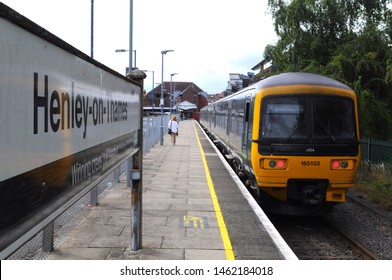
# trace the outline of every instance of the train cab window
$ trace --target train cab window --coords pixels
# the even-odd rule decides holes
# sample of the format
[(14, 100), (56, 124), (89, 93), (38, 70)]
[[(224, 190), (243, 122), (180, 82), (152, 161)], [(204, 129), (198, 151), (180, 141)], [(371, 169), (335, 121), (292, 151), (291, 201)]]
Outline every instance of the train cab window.
[(313, 97), (312, 100), (313, 124), (313, 137), (316, 139), (323, 139), (335, 141), (339, 139), (352, 139), (356, 137), (355, 128), (354, 105), (351, 99), (340, 97), (330, 97), (328, 98), (320, 96), (318, 97)]
[(260, 140), (271, 141), (275, 141), (287, 143), (296, 141), (301, 142), (307, 141), (323, 143), (334, 143), (340, 141), (352, 141), (356, 139), (356, 128), (354, 107), (354, 103), (351, 99), (340, 96), (330, 96), (318, 94), (312, 95), (297, 95), (269, 97), (263, 100), (261, 116)]
[(287, 97), (275, 97), (266, 99), (263, 103), (261, 133), (261, 138), (286, 139), (284, 140), (297, 139), (303, 139), (307, 138), (307, 103), (305, 97), (296, 97), (291, 96)]

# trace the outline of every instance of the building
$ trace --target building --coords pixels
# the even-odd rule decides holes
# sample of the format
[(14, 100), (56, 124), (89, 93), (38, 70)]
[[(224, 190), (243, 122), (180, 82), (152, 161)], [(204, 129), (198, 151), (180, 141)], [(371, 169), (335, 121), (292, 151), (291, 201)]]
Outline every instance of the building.
[[(163, 87), (164, 85), (163, 108), (165, 113), (179, 113), (182, 117), (198, 119), (200, 109), (204, 107), (208, 104), (207, 97), (207, 93), (192, 82), (179, 82), (164, 82)], [(161, 111), (160, 103), (161, 95), (161, 84), (160, 84), (145, 95), (143, 103), (144, 113), (146, 115), (160, 115)]]
[(230, 79), (228, 82), (226, 90), (223, 92), (224, 96), (227, 96), (232, 94), (242, 89), (247, 87), (254, 82), (253, 79), (254, 74), (252, 72), (248, 72), (247, 75), (245, 75), (238, 73), (230, 73), (229, 75)]
[(213, 94), (208, 94), (208, 103), (213, 103), (225, 97), (225, 92), (221, 92), (223, 93)]
[(265, 76), (271, 74), (274, 70), (274, 68), (271, 60), (267, 59), (264, 59), (261, 61), (252, 68), (252, 70), (256, 72), (256, 79), (261, 79)]

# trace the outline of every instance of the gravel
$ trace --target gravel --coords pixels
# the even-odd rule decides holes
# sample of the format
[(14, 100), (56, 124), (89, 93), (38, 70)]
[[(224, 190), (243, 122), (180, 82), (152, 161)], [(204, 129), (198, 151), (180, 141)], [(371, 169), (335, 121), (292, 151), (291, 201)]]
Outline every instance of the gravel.
[[(331, 222), (335, 224), (358, 242), (362, 244), (381, 259), (388, 260), (392, 260), (392, 214), (389, 212), (384, 212), (367, 203), (365, 200), (357, 199), (354, 193), (353, 198), (373, 209), (369, 211), (364, 207), (349, 199), (343, 204), (339, 205), (334, 208), (333, 213), (328, 215), (327, 217)], [(380, 216), (381, 211), (384, 216)]]

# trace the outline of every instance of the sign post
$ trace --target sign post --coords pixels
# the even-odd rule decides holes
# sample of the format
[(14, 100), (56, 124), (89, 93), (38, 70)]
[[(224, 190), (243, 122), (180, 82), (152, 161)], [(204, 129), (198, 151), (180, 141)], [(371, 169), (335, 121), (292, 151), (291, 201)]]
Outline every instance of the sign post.
[[(133, 155), (130, 170), (130, 178), (132, 182), (131, 199), (131, 244), (130, 246), (132, 251), (136, 251), (142, 249), (142, 182), (142, 178), (143, 146), (143, 118), (141, 117), (140, 120), (140, 128), (137, 134), (137, 140), (139, 144), (139, 150)], [(147, 77), (144, 71), (136, 69), (132, 71), (129, 76), (132, 80), (140, 84), (141, 89), (140, 94), (140, 100), (143, 100), (143, 80)], [(139, 110), (140, 110), (140, 117), (143, 116), (143, 102), (141, 102)]]

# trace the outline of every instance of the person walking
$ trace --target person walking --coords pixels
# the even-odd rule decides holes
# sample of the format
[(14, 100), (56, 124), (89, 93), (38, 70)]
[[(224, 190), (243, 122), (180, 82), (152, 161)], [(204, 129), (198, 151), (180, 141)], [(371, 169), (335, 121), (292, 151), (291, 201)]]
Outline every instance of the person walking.
[(176, 137), (178, 136), (179, 125), (177, 121), (176, 115), (174, 115), (171, 120), (170, 120), (168, 124), (168, 128), (171, 132), (171, 140), (173, 145), (175, 145), (176, 141)]

